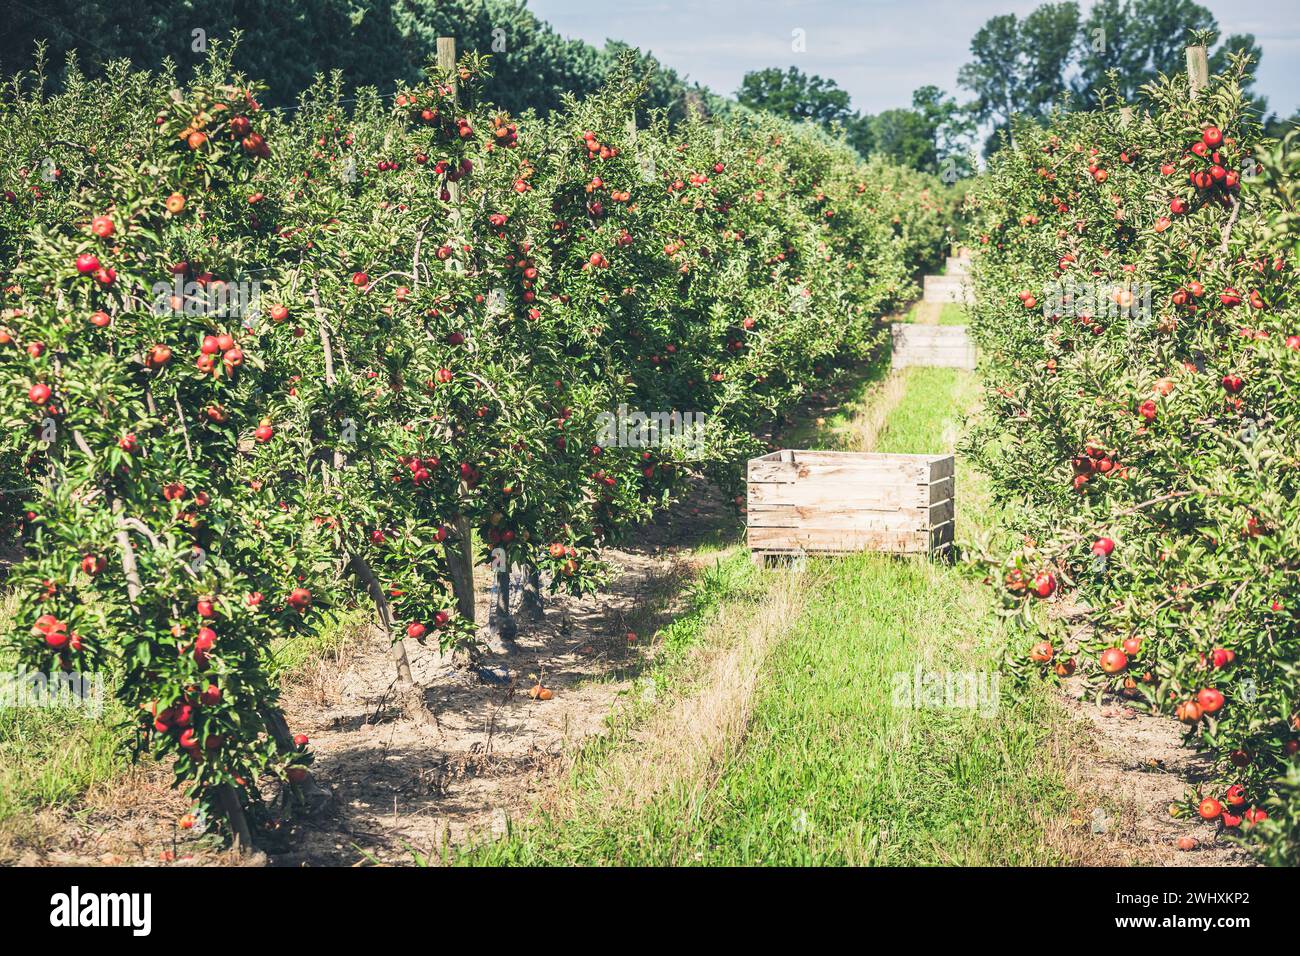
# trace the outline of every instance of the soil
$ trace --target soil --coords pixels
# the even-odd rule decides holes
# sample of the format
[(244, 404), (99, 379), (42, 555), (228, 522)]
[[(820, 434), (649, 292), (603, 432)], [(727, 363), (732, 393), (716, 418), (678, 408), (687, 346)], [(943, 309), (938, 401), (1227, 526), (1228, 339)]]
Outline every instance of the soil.
[[(1062, 701), (1073, 718), (1081, 723), (1098, 759), (1079, 763), (1077, 789), (1104, 795), (1115, 811), (1115, 816), (1094, 808), (1089, 826), (1112, 836), (1111, 845), (1134, 865), (1253, 866), (1253, 859), (1247, 851), (1215, 836), (1217, 825), (1194, 817), (1174, 817), (1169, 813), (1170, 805), (1182, 801), (1188, 792), (1212, 777), (1212, 768), (1207, 758), (1184, 744), (1181, 724), (1166, 715), (1151, 715), (1135, 709), (1118, 699), (1096, 703), (1079, 678), (1071, 678), (1063, 688)], [(1177, 849), (1177, 841), (1186, 835), (1196, 839), (1196, 847), (1188, 852)]]
[[(394, 699), (392, 666), (382, 637), (369, 633), (355, 636), (328, 667), (331, 677), (293, 684), (285, 694), (285, 711), (294, 732), (308, 734), (316, 760), (316, 777), (334, 791), (333, 806), (317, 816), (290, 823), (284, 836), (285, 853), (269, 852), (273, 865), (351, 865), (359, 862), (412, 863), (418, 857), (435, 863), (446, 849), (495, 835), (527, 813), (541, 788), (560, 771), (583, 739), (601, 733), (614, 702), (654, 653), (650, 635), (680, 609), (682, 587), (698, 570), (692, 548), (708, 536), (738, 526), (734, 511), (712, 490), (703, 488), (641, 530), (633, 544), (605, 552), (618, 574), (608, 590), (586, 600), (548, 596), (543, 621), (534, 623), (519, 617), (520, 633), (508, 648), (486, 654), (478, 667), (465, 666), (434, 648), (406, 641), (414, 678), (424, 688), (429, 721), (413, 720)], [(489, 598), (486, 580), (479, 580), (478, 620), (486, 620)], [(554, 698), (538, 701), (528, 696), (538, 677)]]
[[(83, 865), (271, 863), (278, 866), (437, 863), (450, 848), (492, 836), (527, 814), (541, 788), (558, 779), (582, 741), (601, 732), (616, 700), (655, 653), (653, 634), (684, 608), (686, 585), (717, 553), (702, 557), (694, 551), (704, 540), (739, 541), (744, 528), (732, 505), (702, 482), (686, 498), (637, 531), (628, 545), (603, 552), (615, 573), (607, 590), (586, 599), (547, 595), (543, 619), (535, 623), (518, 614), (519, 634), (510, 646), (491, 648), (474, 668), (431, 645), (406, 641), (414, 678), (424, 689), (425, 720), (406, 712), (394, 695), (394, 669), (383, 637), (366, 627), (348, 635), (333, 655), (306, 668), (287, 683), (282, 703), (292, 732), (308, 734), (315, 757), (314, 778), (332, 797), (324, 808), (311, 815), (284, 814), (261, 842), (262, 854), (242, 858), (215, 849), (193, 831), (177, 831), (174, 822), (190, 808), (184, 797), (170, 788), (170, 775), (154, 764), (140, 765), (111, 786), (88, 793), (78, 807), (45, 809), (24, 820), (22, 833), (6, 834), (8, 863)], [(486, 621), (490, 597), (490, 576), (478, 569), (477, 620)], [(554, 696), (544, 702), (528, 696), (538, 677)], [(272, 807), (280, 808), (279, 794), (271, 793)]]
[[(1113, 812), (1098, 806), (1094, 796), (1088, 821), (1078, 821), (1099, 837), (1107, 852), (1119, 855), (1108, 862), (1134, 865), (1255, 866), (1252, 854), (1216, 835), (1218, 824), (1206, 822), (1195, 816), (1173, 817), (1169, 808), (1213, 777), (1208, 758), (1184, 743), (1184, 726), (1167, 715), (1153, 715), (1134, 707), (1121, 697), (1108, 695), (1098, 701), (1081, 676), (1075, 675), (1062, 683), (1060, 696), (1063, 706), (1083, 732), (1091, 759), (1075, 760), (1073, 786), (1082, 795), (1101, 795)], [(1063, 653), (1074, 653), (1078, 641), (1087, 635), (1090, 624), (1071, 625), (1071, 638)], [(1081, 608), (1068, 600), (1052, 609), (1055, 616), (1072, 618)], [(1177, 841), (1190, 836), (1197, 842), (1193, 850), (1178, 850)]]

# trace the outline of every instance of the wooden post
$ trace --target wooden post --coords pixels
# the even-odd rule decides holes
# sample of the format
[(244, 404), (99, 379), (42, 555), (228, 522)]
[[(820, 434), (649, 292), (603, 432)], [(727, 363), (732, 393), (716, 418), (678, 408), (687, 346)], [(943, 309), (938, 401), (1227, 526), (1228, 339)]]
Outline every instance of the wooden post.
[(1197, 94), (1207, 86), (1209, 81), (1208, 57), (1207, 48), (1203, 45), (1194, 45), (1186, 48), (1186, 61), (1190, 90), (1193, 96)]
[[(451, 90), (451, 99), (454, 107), (458, 106), (459, 101), (458, 90), (459, 84), (457, 70), (456, 42), (454, 37), (438, 37), (436, 41), (436, 60), (438, 68), (449, 73)], [(453, 206), (460, 202), (460, 185), (457, 181), (447, 184)]]
[[(454, 546), (450, 540), (444, 544), (444, 551), (450, 567), (453, 587), (457, 600), (459, 613), (472, 623), (475, 619), (473, 550), (468, 520), (461, 514), (454, 516), (451, 522), (458, 538), (458, 546)], [(456, 45), (455, 37), (438, 37), (436, 43), (436, 60), (438, 68), (448, 74), (453, 105), (459, 104)], [(453, 208), (452, 217), (455, 222), (459, 221), (458, 205), (461, 200), (460, 183), (448, 183), (448, 190)]]
[(544, 617), (544, 603), (541, 591), (541, 581), (540, 574), (536, 568), (530, 566), (526, 572), (526, 576), (521, 598), (521, 607), (531, 621), (541, 621)]

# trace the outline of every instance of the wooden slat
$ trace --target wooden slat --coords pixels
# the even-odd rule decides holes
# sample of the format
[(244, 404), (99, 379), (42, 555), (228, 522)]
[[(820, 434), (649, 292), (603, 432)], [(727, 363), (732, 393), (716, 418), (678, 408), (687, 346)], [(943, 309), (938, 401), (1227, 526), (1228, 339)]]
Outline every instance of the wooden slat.
[(814, 449), (792, 451), (793, 460), (802, 462), (831, 463), (843, 463), (892, 464), (911, 461), (931, 461), (950, 456), (927, 454), (886, 453), (870, 452), (850, 452)]
[(821, 553), (841, 553), (865, 550), (877, 550), (899, 552), (919, 552), (929, 550), (931, 533), (912, 530), (857, 530), (849, 531), (821, 529), (751, 528), (749, 534), (749, 546), (756, 551), (769, 551)]
[(924, 526), (932, 528), (954, 520), (955, 514), (955, 508), (953, 499), (948, 499), (929, 506), (927, 518)]
[(931, 482), (955, 476), (955, 456), (950, 454), (942, 456), (931, 456), (929, 477)]
[(785, 483), (773, 482), (750, 482), (749, 487), (748, 502), (751, 507), (766, 505), (846, 508), (873, 510), (889, 510), (905, 507), (918, 507), (928, 503), (929, 486), (916, 483), (908, 485), (845, 481), (812, 485), (802, 482)]
[(893, 350), (891, 354), (891, 368), (896, 369), (914, 367), (952, 367), (971, 370), (977, 367), (977, 355), (974, 347), (958, 348), (927, 348), (916, 349), (910, 348)]
[(883, 484), (914, 484), (929, 483), (932, 479), (932, 462), (925, 459), (914, 459), (909, 461), (873, 461), (852, 463), (804, 461), (796, 460), (795, 465), (799, 470), (799, 481), (812, 483), (834, 483), (842, 481)]
[(891, 334), (896, 346), (901, 341), (907, 344), (923, 345), (934, 344), (961, 346), (969, 344), (970, 340), (966, 325), (935, 325), (908, 323), (891, 323)]
[(867, 530), (928, 530), (931, 526), (931, 509), (903, 509), (875, 511), (858, 509), (844, 509), (836, 510), (816, 508), (782, 507), (783, 508), (751, 509), (747, 514), (749, 528), (779, 528), (821, 530), (829, 532)]
[(793, 484), (799, 479), (799, 469), (795, 462), (755, 460), (749, 463), (748, 472), (748, 479), (750, 483), (761, 482), (773, 482), (785, 484)]
[(925, 486), (920, 486), (923, 497), (922, 504), (933, 504), (953, 497), (955, 478), (950, 475)]
[(803, 527), (832, 529), (881, 528), (903, 528), (928, 529), (953, 520), (955, 512), (952, 498), (928, 506), (870, 509), (843, 506), (753, 504), (746, 510), (750, 527)]
[(971, 346), (960, 346), (926, 345), (924, 346), (910, 346), (893, 350), (891, 356), (892, 362), (900, 362), (904, 361), (916, 364), (930, 360), (941, 360), (950, 361), (957, 360), (974, 362), (976, 358), (976, 351)]
[(749, 475), (750, 481), (803, 482), (811, 484), (850, 481), (861, 483), (913, 483), (928, 482), (933, 479), (931, 458), (924, 456), (911, 456), (894, 459), (855, 459), (851, 457), (820, 459), (810, 456), (796, 455), (794, 462), (756, 462), (751, 464)]

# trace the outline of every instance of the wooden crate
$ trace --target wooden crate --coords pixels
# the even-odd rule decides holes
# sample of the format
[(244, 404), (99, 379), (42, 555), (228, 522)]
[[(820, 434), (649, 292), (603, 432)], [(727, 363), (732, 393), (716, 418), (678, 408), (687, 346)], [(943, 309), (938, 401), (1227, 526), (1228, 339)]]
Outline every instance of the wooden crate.
[(891, 327), (892, 345), (891, 368), (902, 368), (914, 366), (935, 367), (951, 367), (972, 370), (976, 367), (976, 350), (969, 338), (965, 326), (926, 325), (909, 323), (893, 323)]
[(934, 553), (948, 549), (954, 537), (954, 457), (950, 455), (921, 455), (782, 450), (748, 461), (748, 541), (755, 560), (777, 555), (832, 554), (869, 550), (903, 553)]
[(964, 275), (926, 275), (923, 281), (923, 301), (929, 303), (937, 302), (941, 303), (952, 302), (972, 304), (974, 300), (968, 277)]

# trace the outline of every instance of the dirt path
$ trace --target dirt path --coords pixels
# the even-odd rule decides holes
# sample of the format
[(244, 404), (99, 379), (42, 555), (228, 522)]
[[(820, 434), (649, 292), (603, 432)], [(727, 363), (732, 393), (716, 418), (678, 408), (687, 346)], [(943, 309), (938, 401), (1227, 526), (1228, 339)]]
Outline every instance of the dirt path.
[[(382, 639), (368, 633), (353, 637), (336, 660), (324, 661), (288, 688), (285, 711), (295, 731), (308, 734), (316, 759), (316, 777), (335, 791), (334, 807), (317, 817), (292, 822), (283, 836), (284, 853), (270, 853), (274, 865), (351, 865), (363, 860), (409, 864), (416, 853), (435, 860), (443, 848), (504, 831), (507, 819), (518, 819), (528, 811), (540, 786), (563, 767), (579, 741), (600, 732), (612, 705), (655, 652), (646, 639), (680, 609), (682, 588), (711, 557), (697, 554), (694, 548), (707, 537), (736, 531), (737, 518), (715, 493), (704, 489), (642, 530), (633, 544), (604, 555), (619, 572), (608, 591), (590, 599), (548, 598), (545, 618), (536, 624), (520, 620), (520, 632), (511, 653), (487, 654), (480, 669), (461, 668), (434, 647), (407, 642), (414, 679), (424, 687), (431, 720), (422, 722), (404, 716), (391, 696), (392, 672)], [(555, 696), (548, 701), (532, 700), (528, 694), (538, 675)], [(486, 620), (489, 597), (486, 575), (480, 573), (479, 620)]]
[[(1170, 804), (1181, 801), (1188, 789), (1213, 776), (1206, 757), (1183, 745), (1179, 724), (1167, 716), (1152, 716), (1130, 708), (1122, 700), (1095, 701), (1080, 678), (1072, 678), (1063, 686), (1060, 698), (1067, 712), (1084, 734), (1095, 759), (1078, 761), (1076, 788), (1095, 802), (1100, 796), (1114, 808), (1114, 815), (1095, 808), (1089, 820), (1077, 822), (1104, 836), (1106, 844), (1132, 865), (1235, 866), (1255, 865), (1252, 856), (1241, 848), (1216, 838), (1216, 826), (1196, 818), (1174, 818), (1169, 812)], [(1178, 850), (1177, 840), (1189, 836), (1197, 841), (1192, 851)]]

